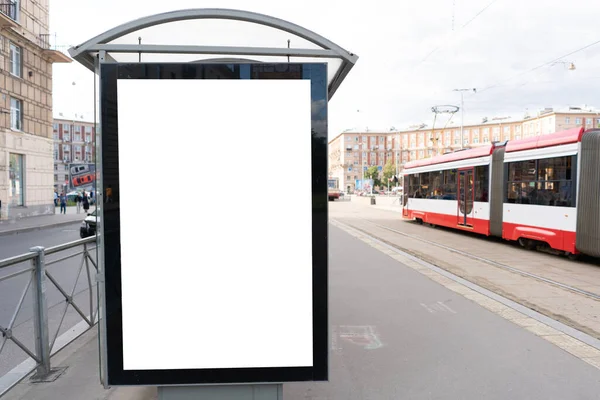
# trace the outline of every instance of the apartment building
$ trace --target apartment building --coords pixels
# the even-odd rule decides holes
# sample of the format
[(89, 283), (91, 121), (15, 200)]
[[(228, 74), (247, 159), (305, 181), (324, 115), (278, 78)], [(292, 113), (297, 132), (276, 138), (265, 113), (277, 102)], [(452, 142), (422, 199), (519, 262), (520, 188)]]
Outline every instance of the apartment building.
[(504, 116), (483, 118), (478, 121), (469, 121), (461, 128), (459, 123), (451, 121), (434, 127), (425, 123), (412, 126), (405, 130), (381, 130), (377, 132), (349, 130), (341, 133), (329, 142), (329, 175), (339, 179), (341, 189), (352, 191), (356, 188), (357, 181), (362, 179), (361, 165), (365, 168), (376, 164), (381, 170), (387, 162), (392, 162), (400, 173), (405, 163), (467, 148), (475, 147), (495, 142), (500, 142), (542, 135), (576, 127), (583, 127), (587, 129), (600, 128), (600, 109), (583, 106), (557, 109), (545, 108), (532, 113), (528, 112), (518, 117)]
[(54, 189), (59, 193), (68, 191), (73, 187), (69, 183), (69, 173), (70, 167), (76, 164), (86, 164), (95, 163), (95, 154), (94, 149), (95, 137), (94, 122), (88, 122), (75, 116), (73, 119), (54, 119), (53, 126), (53, 138), (54, 142), (53, 147), (54, 173)]
[(395, 142), (396, 138), (390, 131), (355, 131), (349, 130), (340, 134), (329, 142), (329, 176), (339, 179), (340, 185), (340, 189), (352, 192), (356, 187), (360, 187), (360, 182), (364, 177), (363, 173), (368, 168), (372, 166), (377, 166), (382, 170), (387, 162), (396, 162), (397, 158), (393, 150), (397, 147)]
[(48, 0), (5, 0), (0, 5), (0, 205), (0, 219), (17, 218), (54, 212), (53, 200), (52, 117), (52, 64), (56, 62), (71, 62), (70, 58), (64, 54), (51, 48), (48, 29), (49, 13)]

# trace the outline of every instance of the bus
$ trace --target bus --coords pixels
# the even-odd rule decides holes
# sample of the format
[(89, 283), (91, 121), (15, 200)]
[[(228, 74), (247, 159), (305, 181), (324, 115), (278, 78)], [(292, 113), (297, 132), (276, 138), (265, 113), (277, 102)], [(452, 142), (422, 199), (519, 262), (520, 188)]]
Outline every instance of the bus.
[(339, 179), (340, 178), (334, 177), (329, 177), (328, 182), (328, 199), (329, 201), (333, 201), (340, 198)]

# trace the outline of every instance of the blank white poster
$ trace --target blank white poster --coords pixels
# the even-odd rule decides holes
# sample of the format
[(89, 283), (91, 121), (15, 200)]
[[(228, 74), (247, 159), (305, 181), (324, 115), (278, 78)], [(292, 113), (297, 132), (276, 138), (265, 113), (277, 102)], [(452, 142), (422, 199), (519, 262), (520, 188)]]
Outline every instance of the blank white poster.
[(311, 123), (310, 80), (139, 80), (118, 80), (118, 109), (123, 335), (124, 370), (289, 367), (313, 366), (312, 282)]

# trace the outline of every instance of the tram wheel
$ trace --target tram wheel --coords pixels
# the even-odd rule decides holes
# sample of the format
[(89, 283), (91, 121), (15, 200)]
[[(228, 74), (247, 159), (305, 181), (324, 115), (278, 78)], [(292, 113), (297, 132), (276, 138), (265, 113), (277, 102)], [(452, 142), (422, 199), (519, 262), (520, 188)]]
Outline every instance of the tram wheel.
[(580, 257), (580, 253), (576, 254), (568, 252), (565, 252), (565, 254), (569, 260), (574, 261), (578, 260)]
[(526, 249), (531, 250), (535, 249), (536, 247), (536, 242), (532, 240), (525, 238), (519, 238), (518, 241), (521, 246)]

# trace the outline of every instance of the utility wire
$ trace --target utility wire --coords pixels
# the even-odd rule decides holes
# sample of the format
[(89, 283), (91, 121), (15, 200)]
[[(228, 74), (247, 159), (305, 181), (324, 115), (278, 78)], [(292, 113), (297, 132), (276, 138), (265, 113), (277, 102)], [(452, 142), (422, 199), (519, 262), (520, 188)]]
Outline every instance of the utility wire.
[(530, 73), (550, 64), (557, 62), (564, 58), (591, 47), (600, 44), (600, 40), (594, 42), (575, 50), (568, 53), (550, 61), (546, 62), (528, 70), (514, 75), (504, 80), (503, 80), (479, 90), (478, 90), (476, 94), (480, 93), (493, 88), (500, 86), (504, 83), (509, 81), (517, 77)]
[[(476, 19), (484, 12), (495, 3), (499, 0), (493, 0), (489, 3), (472, 17), (471, 19), (464, 24), (463, 24), (459, 30), (460, 31), (467, 27), (470, 24)], [(442, 43), (436, 47), (425, 56), (415, 67), (415, 68), (427, 60), (430, 56), (443, 47), (446, 43)], [(454, 16), (452, 26), (453, 26), (452, 33), (454, 33)]]

